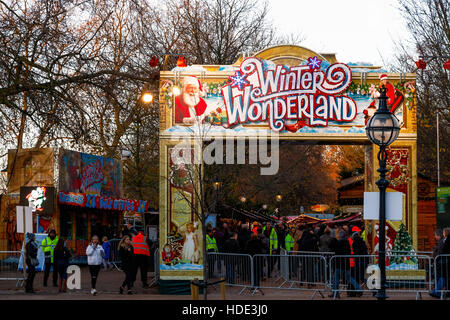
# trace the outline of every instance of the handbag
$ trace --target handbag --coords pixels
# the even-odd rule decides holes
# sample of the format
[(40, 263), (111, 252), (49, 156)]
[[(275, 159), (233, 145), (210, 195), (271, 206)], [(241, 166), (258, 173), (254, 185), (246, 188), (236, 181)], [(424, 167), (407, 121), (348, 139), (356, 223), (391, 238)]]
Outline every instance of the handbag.
[(39, 261), (35, 258), (30, 258), (30, 262), (31, 266), (37, 266), (39, 265)]

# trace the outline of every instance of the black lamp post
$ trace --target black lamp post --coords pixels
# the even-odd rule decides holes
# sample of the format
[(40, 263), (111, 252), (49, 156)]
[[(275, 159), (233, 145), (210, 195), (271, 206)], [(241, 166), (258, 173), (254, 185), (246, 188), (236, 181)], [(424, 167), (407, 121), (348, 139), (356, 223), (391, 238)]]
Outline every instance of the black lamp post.
[(281, 212), (281, 205), (282, 197), (281, 193), (278, 193), (275, 198), (278, 203), (279, 203), (278, 208), (278, 219), (280, 219), (281, 214), (280, 210)]
[(366, 126), (366, 133), (370, 141), (380, 147), (378, 154), (378, 158), (380, 167), (377, 171), (380, 173), (380, 178), (376, 183), (380, 190), (379, 207), (379, 256), (380, 278), (380, 288), (376, 296), (380, 300), (384, 300), (387, 298), (386, 293), (386, 273), (385, 258), (386, 254), (385, 250), (385, 226), (386, 214), (385, 197), (386, 189), (389, 184), (389, 181), (385, 179), (387, 170), (386, 167), (386, 160), (387, 156), (386, 147), (395, 141), (399, 135), (400, 127), (398, 120), (388, 109), (386, 101), (387, 99), (386, 95), (387, 89), (383, 85), (380, 90), (379, 104), (379, 108), (369, 120)]

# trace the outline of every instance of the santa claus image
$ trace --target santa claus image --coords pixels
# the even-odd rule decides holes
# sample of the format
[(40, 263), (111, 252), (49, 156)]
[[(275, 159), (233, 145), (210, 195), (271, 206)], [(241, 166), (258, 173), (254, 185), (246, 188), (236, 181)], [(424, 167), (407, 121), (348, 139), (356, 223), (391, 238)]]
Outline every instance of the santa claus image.
[(389, 109), (391, 113), (395, 114), (398, 109), (400, 108), (402, 103), (404, 99), (404, 97), (402, 93), (396, 89), (394, 87), (388, 80), (388, 76), (386, 74), (382, 74), (379, 76), (380, 82), (380, 86), (385, 86), (387, 90), (386, 95), (388, 99), (387, 100), (388, 109)]
[[(386, 74), (382, 74), (379, 76), (380, 82), (380, 87), (384, 86), (388, 90), (386, 91), (387, 101), (386, 99), (387, 106), (391, 113), (394, 114), (401, 110), (402, 103), (404, 99), (404, 95), (393, 86), (388, 80), (388, 76)], [(371, 92), (371, 96), (374, 100), (372, 102), (368, 107), (368, 108), (363, 111), (365, 118), (365, 125), (370, 118), (375, 112), (377, 107), (375, 98), (379, 98), (380, 94), (378, 90), (374, 90), (374, 87), (372, 87), (368, 90)]]
[(206, 102), (202, 99), (206, 94), (203, 89), (198, 78), (191, 76), (187, 76), (183, 78), (181, 94), (175, 98), (175, 123), (180, 123), (188, 125), (191, 125), (195, 123), (201, 123), (207, 114), (205, 112), (207, 108)]

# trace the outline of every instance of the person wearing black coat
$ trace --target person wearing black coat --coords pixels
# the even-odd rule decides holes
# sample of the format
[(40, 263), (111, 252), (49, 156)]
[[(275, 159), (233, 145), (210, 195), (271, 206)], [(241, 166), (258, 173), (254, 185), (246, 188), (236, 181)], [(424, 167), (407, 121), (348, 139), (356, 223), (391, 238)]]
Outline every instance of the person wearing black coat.
[(121, 265), (122, 269), (125, 274), (125, 278), (122, 284), (119, 289), (119, 294), (123, 294), (125, 286), (127, 286), (128, 294), (132, 294), (131, 288), (133, 287), (134, 277), (134, 252), (133, 247), (131, 244), (131, 240), (129, 235), (125, 235), (120, 242), (118, 247), (119, 251), (119, 256), (121, 261)]
[(26, 262), (28, 277), (27, 275), (25, 290), (26, 293), (35, 293), (33, 288), (33, 284), (36, 272), (35, 269), (38, 263), (37, 256), (39, 244), (35, 240), (35, 234), (31, 233), (27, 233), (27, 237), (28, 241), (25, 246), (26, 252), (25, 260)]
[(450, 240), (450, 228), (445, 228), (443, 232), (443, 240), (441, 244), (440, 250), (437, 251), (438, 256), (436, 260), (436, 266), (437, 270), (436, 279), (437, 283), (435, 289), (429, 294), (433, 297), (440, 298), (440, 294), (445, 287), (448, 292), (450, 285)]
[(232, 255), (240, 253), (240, 248), (236, 233), (231, 233), (231, 237), (227, 240), (225, 242), (223, 246), (223, 252), (228, 254), (224, 256), (224, 261), (226, 269), (226, 275), (229, 283), (233, 284), (234, 282), (234, 276), (238, 259), (237, 261), (236, 257)]
[[(369, 262), (368, 256), (368, 252), (366, 244), (358, 232), (354, 232), (352, 236), (352, 241), (353, 255), (358, 256), (354, 258), (355, 265), (352, 269), (352, 276), (358, 284), (365, 283), (365, 271)], [(355, 292), (352, 294), (354, 295), (357, 293)]]
[(57, 267), (58, 272), (59, 276), (59, 292), (66, 292), (67, 288), (67, 269), (69, 265), (69, 261), (72, 255), (67, 247), (66, 247), (62, 238), (61, 237), (58, 241), (56, 246), (54, 250), (54, 263)]
[[(302, 254), (302, 258), (300, 259), (302, 280), (306, 281), (308, 284), (309, 289), (314, 281), (314, 274), (318, 275), (317, 264), (317, 258), (311, 257), (305, 254)], [(298, 241), (298, 245), (299, 251), (314, 252), (318, 252), (318, 239), (314, 232), (314, 231), (311, 227), (307, 227), (303, 233), (301, 238)]]
[[(260, 238), (256, 234), (252, 234), (250, 240), (248, 241), (244, 250), (244, 253), (252, 256), (253, 257), (259, 254), (263, 254), (263, 244)], [(260, 257), (253, 260), (253, 272), (254, 278), (252, 287), (258, 287), (259, 285), (261, 276), (263, 271), (264, 261), (263, 257)]]
[(358, 291), (357, 297), (362, 295), (362, 290), (360, 286), (351, 275), (350, 270), (350, 262), (351, 248), (345, 231), (341, 230), (337, 235), (337, 241), (333, 243), (334, 250), (336, 258), (335, 259), (331, 266), (334, 271), (334, 276), (333, 283), (332, 287), (333, 293), (330, 297), (339, 297), (339, 286), (341, 275)]

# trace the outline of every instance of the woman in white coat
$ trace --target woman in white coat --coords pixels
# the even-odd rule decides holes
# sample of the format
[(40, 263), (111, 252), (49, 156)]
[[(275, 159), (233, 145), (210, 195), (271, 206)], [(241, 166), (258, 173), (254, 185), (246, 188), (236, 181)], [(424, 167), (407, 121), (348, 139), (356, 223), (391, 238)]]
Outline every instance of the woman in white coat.
[(91, 279), (91, 288), (92, 286), (91, 292), (92, 296), (97, 294), (96, 287), (96, 283), (97, 279), (101, 266), (103, 262), (104, 253), (104, 249), (102, 247), (99, 243), (99, 239), (97, 235), (92, 235), (91, 242), (87, 248), (86, 251)]

